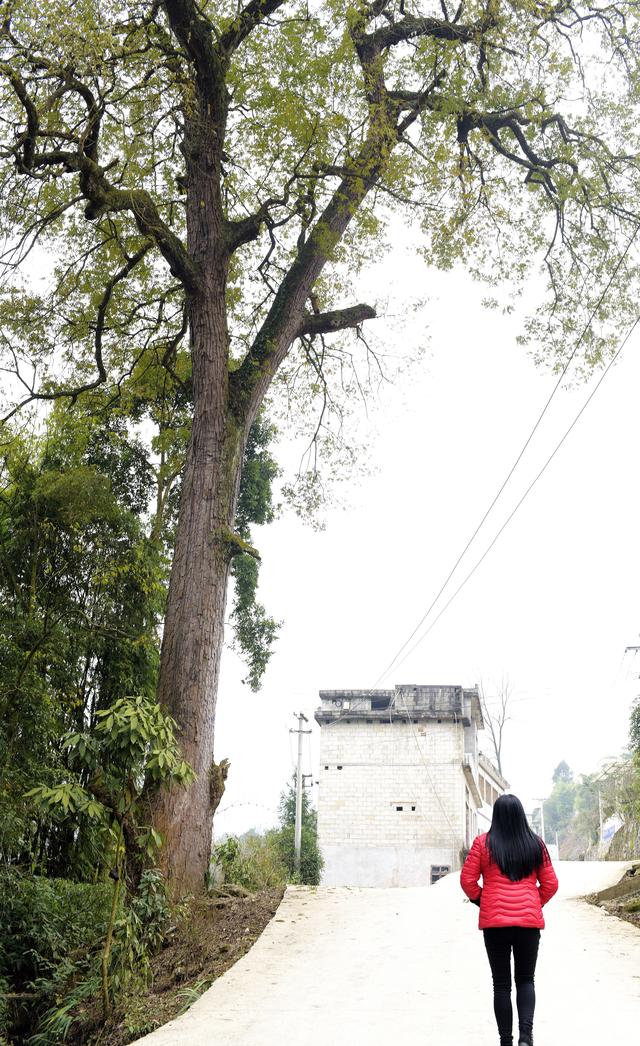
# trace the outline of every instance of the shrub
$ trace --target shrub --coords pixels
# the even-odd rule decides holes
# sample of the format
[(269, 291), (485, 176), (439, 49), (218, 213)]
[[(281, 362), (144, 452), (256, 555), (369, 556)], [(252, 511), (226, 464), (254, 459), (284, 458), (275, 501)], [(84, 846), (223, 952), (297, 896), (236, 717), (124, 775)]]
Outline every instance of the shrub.
[[(94, 992), (97, 981), (92, 973), (107, 924), (112, 888), (110, 883), (88, 884), (30, 875), (11, 869), (0, 872), (0, 983), (4, 983), (7, 993), (24, 994), (25, 998), (0, 1012), (0, 1030), (9, 1034), (14, 1027), (33, 1029), (41, 1018), (64, 996), (65, 1010), (75, 1008), (80, 1001)], [(61, 1042), (72, 1016), (64, 1012), (46, 1039), (40, 1041)]]
[(216, 878), (215, 872), (226, 883), (239, 885), (251, 890), (257, 890), (284, 885), (287, 880), (286, 868), (281, 857), (276, 838), (278, 832), (270, 831), (262, 835), (252, 833), (240, 838), (231, 835), (213, 848), (212, 861), (214, 872), (211, 878)]
[[(21, 993), (26, 997), (0, 1012), (0, 1046), (3, 1031), (9, 1040), (16, 1034), (22, 1039), (30, 1033), (29, 1046), (53, 1046), (66, 1041), (73, 1025), (87, 1021), (94, 1026), (97, 1016), (95, 1001), (101, 994), (101, 961), (114, 893), (112, 881), (91, 884), (39, 877), (11, 870), (0, 874), (0, 988), (11, 994)], [(154, 868), (143, 872), (136, 894), (123, 894), (117, 909), (109, 974), (111, 990), (118, 1001), (148, 980), (151, 956), (162, 944), (177, 912), (167, 901), (163, 876)]]

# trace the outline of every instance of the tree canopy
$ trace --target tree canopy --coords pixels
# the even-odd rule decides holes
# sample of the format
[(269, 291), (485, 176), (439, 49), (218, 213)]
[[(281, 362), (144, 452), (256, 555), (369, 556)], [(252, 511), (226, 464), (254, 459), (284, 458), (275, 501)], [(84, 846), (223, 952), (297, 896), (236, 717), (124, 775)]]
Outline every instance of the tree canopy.
[[(544, 261), (552, 290), (544, 316), (561, 336), (578, 323), (594, 300), (614, 249), (623, 249), (638, 221), (638, 12), (636, 3), (550, 3), (527, 0), (416, 4), (395, 0), (348, 4), (261, 0), (239, 12), (235, 3), (77, 2), (14, 0), (2, 5), (2, 220), (8, 276), (0, 316), (6, 365), (20, 373), (25, 398), (86, 394), (103, 385), (117, 398), (127, 385), (147, 398), (152, 381), (178, 389), (190, 376), (185, 300), (206, 278), (185, 240), (189, 165), (202, 147), (188, 137), (187, 117), (201, 95), (207, 98), (214, 134), (224, 136), (212, 187), (221, 223), (210, 231), (231, 258), (226, 283), (232, 392), (239, 404), (259, 380), (263, 391), (294, 338), (312, 339), (373, 316), (374, 308), (302, 314), (285, 308), (301, 281), (323, 309), (348, 288), (348, 273), (365, 259), (389, 210), (418, 211), (427, 259), (446, 267), (460, 258), (487, 274), (522, 282), (531, 272), (531, 260)], [(24, 279), (40, 249), (47, 256), (46, 272), (35, 286)], [(293, 324), (287, 340), (280, 336), (288, 320)]]

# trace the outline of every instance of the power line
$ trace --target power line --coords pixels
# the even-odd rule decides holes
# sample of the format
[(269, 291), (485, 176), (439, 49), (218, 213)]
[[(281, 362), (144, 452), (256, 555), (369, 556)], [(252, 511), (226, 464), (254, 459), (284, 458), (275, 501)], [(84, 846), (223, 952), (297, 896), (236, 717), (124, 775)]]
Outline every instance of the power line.
[(402, 659), (394, 665), (397, 669), (426, 637), (446, 610), (482, 563), (517, 512), (522, 504), (545, 471), (568, 437), (597, 391), (609, 371), (615, 363), (632, 334), (640, 322), (640, 315), (638, 315), (626, 335), (615, 354), (609, 362), (599, 379), (572, 422), (547, 459), (495, 536), (481, 557), (475, 564), (442, 608), (426, 630), (406, 653)]
[(397, 659), (416, 634), (431, 613), (458, 567), (505, 489), (526, 451), (557, 393), (578, 349), (590, 328), (596, 314), (603, 302), (640, 229), (637, 224), (609, 279), (590, 315), (568, 359), (565, 364), (555, 385), (533, 427), (507, 475), (475, 529), (425, 613), (412, 632), (399, 649), (385, 670), (380, 674), (375, 682), (374, 687), (395, 667), (399, 667), (402, 661), (396, 664)]

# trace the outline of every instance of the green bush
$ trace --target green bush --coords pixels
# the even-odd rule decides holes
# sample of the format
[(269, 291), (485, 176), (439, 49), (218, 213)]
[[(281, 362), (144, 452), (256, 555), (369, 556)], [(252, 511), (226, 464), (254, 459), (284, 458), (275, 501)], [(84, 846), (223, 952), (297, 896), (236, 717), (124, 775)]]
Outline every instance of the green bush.
[(287, 870), (277, 843), (278, 829), (272, 829), (265, 832), (263, 836), (255, 835), (246, 836), (243, 842), (254, 880), (257, 888), (262, 889), (273, 887), (284, 886), (287, 881)]
[(257, 890), (286, 885), (287, 877), (286, 868), (281, 857), (276, 838), (278, 832), (270, 831), (262, 835), (253, 833), (240, 837), (230, 836), (213, 848), (212, 862), (223, 882), (242, 886), (250, 890)]
[(294, 772), (291, 782), (281, 794), (279, 806), (280, 827), (269, 829), (263, 835), (252, 831), (240, 837), (229, 836), (214, 848), (212, 856), (211, 881), (221, 878), (224, 882), (255, 890), (295, 883), (319, 886), (323, 862), (317, 839), (317, 812), (311, 808), (309, 796), (306, 790), (302, 792), (301, 815), (301, 857), (299, 873), (295, 871), (295, 838), (296, 776)]
[[(29, 1046), (50, 1046), (65, 1042), (73, 1024), (84, 1019), (95, 1020), (94, 1000), (101, 994), (100, 963), (114, 889), (114, 882), (91, 884), (46, 878), (5, 870), (0, 875), (0, 988), (7, 993), (25, 993), (26, 999), (0, 1010), (0, 1046), (3, 1032), (11, 1039), (15, 1035), (22, 1040), (29, 1035)], [(137, 891), (118, 907), (110, 965), (110, 985), (115, 997), (120, 999), (148, 980), (151, 956), (161, 945), (177, 913), (167, 900), (163, 877), (156, 869), (144, 871)]]
[(319, 885), (324, 862), (318, 845), (317, 832), (317, 811), (312, 808), (308, 791), (303, 787), (301, 797), (301, 857), (299, 874), (295, 870), (295, 820), (296, 798), (296, 772), (294, 772), (289, 785), (281, 794), (279, 808), (280, 828), (275, 834), (278, 849), (287, 871), (287, 882), (309, 885)]
[[(30, 875), (13, 870), (3, 870), (0, 874), (0, 980), (8, 993), (24, 993), (28, 997), (21, 1003), (0, 1011), (0, 1030), (9, 1036), (12, 1028), (34, 1030), (39, 1020), (65, 995), (65, 1008), (72, 1008), (95, 991), (95, 960), (104, 936), (113, 887), (108, 883), (88, 884)], [(47, 1038), (40, 1038), (40, 1042), (64, 1042), (65, 1028), (72, 1018), (65, 1012)]]
[(278, 830), (274, 831), (274, 835), (280, 855), (286, 871), (287, 882), (308, 885), (319, 885), (323, 862), (317, 842), (317, 835), (315, 824), (303, 824), (301, 828), (301, 850), (300, 871), (298, 875), (295, 871), (295, 825), (285, 825)]
[(110, 964), (110, 976), (111, 988), (117, 997), (137, 984), (146, 986), (151, 976), (150, 959), (161, 947), (176, 911), (170, 904), (167, 897), (164, 878), (157, 869), (148, 869), (143, 872), (136, 893), (130, 897), (127, 905), (123, 909), (114, 929), (114, 941)]
[(66, 957), (86, 953), (104, 936), (113, 884), (105, 883), (92, 884), (33, 876), (10, 870), (0, 872), (0, 976), (20, 990), (37, 979), (46, 976)]

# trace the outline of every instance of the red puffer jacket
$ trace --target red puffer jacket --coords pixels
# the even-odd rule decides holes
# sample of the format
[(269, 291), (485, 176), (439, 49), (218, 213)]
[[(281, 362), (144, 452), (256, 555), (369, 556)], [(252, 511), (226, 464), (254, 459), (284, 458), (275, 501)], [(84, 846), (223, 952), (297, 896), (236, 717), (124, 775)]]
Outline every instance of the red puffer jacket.
[[(486, 843), (487, 832), (475, 838), (460, 875), (462, 889), (472, 901), (480, 900), (479, 929), (506, 926), (518, 926), (543, 929), (545, 925), (541, 907), (558, 891), (558, 880), (545, 846), (543, 863), (527, 877), (515, 882), (504, 876), (497, 864), (491, 861)], [(479, 885), (480, 875), (483, 879), (482, 890)]]

